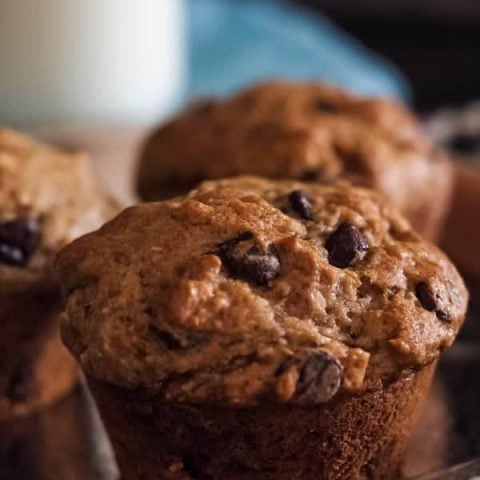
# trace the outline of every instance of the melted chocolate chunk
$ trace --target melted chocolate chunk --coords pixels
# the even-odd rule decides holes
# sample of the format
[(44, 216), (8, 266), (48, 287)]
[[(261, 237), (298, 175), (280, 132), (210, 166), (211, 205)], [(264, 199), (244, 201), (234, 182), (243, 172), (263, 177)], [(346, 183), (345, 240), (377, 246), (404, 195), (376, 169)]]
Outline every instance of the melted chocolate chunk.
[(217, 253), (221, 259), (224, 267), (230, 276), (241, 279), (258, 286), (265, 286), (279, 276), (280, 272), (280, 262), (277, 254), (274, 248), (270, 246), (265, 249), (256, 244), (252, 232), (243, 232), (235, 238), (222, 243), (218, 248)]
[(322, 98), (318, 98), (314, 103), (314, 106), (315, 110), (325, 113), (329, 113), (331, 114), (338, 113), (339, 109), (337, 105), (330, 101)]
[(435, 312), (437, 318), (443, 322), (448, 323), (452, 320), (451, 319), (448, 313), (440, 308), (437, 302), (437, 299), (435, 295), (432, 291), (429, 285), (425, 282), (419, 282), (415, 288), (415, 293), (420, 303), (424, 309), (431, 312)]
[(335, 232), (333, 232), (327, 240), (325, 246), (328, 252), (328, 257), (329, 263), (339, 268), (346, 268), (352, 265), (355, 260), (359, 260), (363, 258), (368, 249), (368, 245), (362, 234), (355, 225), (348, 223), (342, 223)]
[(25, 262), (25, 258), (21, 249), (4, 244), (0, 244), (0, 262), (12, 266), (24, 266)]
[(9, 380), (6, 390), (6, 397), (14, 403), (24, 402), (27, 399), (31, 389), (33, 378), (33, 374), (30, 365), (20, 364), (14, 371)]
[(150, 329), (155, 336), (170, 350), (178, 350), (189, 349), (201, 346), (208, 342), (212, 335), (208, 332), (197, 332), (179, 333), (160, 329), (155, 325), (151, 325)]
[(281, 367), (282, 372), (294, 366), (298, 367), (298, 379), (295, 392), (292, 401), (298, 404), (309, 405), (325, 403), (333, 398), (340, 388), (343, 375), (343, 367), (332, 355), (324, 351), (320, 351), (312, 353), (306, 354), (301, 354), (291, 358)]
[(11, 266), (22, 267), (26, 265), (39, 244), (40, 238), (40, 226), (38, 221), (34, 219), (22, 218), (9, 221), (0, 224), (0, 262)]
[(300, 190), (295, 190), (289, 194), (288, 198), (291, 210), (301, 218), (307, 220), (312, 220), (312, 206), (308, 194)]
[(430, 288), (426, 282), (421, 282), (416, 285), (415, 289), (415, 293), (423, 308), (428, 311), (435, 311), (437, 307), (436, 301), (434, 296)]
[(443, 310), (438, 310), (437, 308), (436, 313), (437, 318), (443, 322), (448, 323), (450, 323), (452, 320), (448, 313)]

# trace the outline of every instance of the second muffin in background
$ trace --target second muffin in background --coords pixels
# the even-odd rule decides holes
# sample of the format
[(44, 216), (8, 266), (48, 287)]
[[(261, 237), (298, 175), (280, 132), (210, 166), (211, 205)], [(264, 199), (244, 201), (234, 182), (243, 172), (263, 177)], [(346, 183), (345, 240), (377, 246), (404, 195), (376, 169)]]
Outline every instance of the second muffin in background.
[(78, 382), (78, 369), (74, 360), (59, 340), (58, 319), (62, 306), (60, 285), (52, 267), (52, 259), (59, 249), (79, 236), (97, 228), (119, 211), (118, 205), (98, 187), (91, 172), (88, 158), (82, 154), (65, 152), (50, 146), (38, 143), (28, 137), (14, 131), (0, 128), (0, 396), (0, 421), (27, 414), (54, 402), (67, 393)]
[(381, 191), (408, 218), (416, 230), (434, 240), (442, 226), (449, 203), (452, 179), (451, 168), (447, 158), (427, 139), (415, 117), (400, 104), (388, 99), (356, 97), (336, 88), (321, 84), (303, 83), (271, 82), (251, 87), (231, 97), (198, 103), (168, 123), (158, 128), (147, 141), (140, 159), (137, 188), (141, 199), (151, 201), (186, 193), (199, 181), (247, 174), (276, 179), (284, 178), (311, 181), (329, 181), (340, 178)]
[(129, 208), (99, 230), (77, 240), (60, 252), (56, 263), (68, 295), (67, 308), (62, 324), (63, 338), (85, 372), (112, 441), (124, 480), (256, 479), (269, 480), (347, 480), (396, 478), (403, 455), (441, 352), (452, 344), (465, 315), (467, 294), (459, 274), (442, 253), (411, 230), (408, 223), (375, 192), (346, 185), (324, 185), (246, 177), (205, 183), (185, 197)]

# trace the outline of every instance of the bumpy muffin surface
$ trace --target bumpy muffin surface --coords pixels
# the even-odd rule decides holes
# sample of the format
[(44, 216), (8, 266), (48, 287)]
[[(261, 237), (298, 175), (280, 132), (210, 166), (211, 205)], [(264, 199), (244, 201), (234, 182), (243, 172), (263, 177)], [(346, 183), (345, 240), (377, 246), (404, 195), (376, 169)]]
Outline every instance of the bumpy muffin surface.
[(92, 175), (87, 157), (81, 154), (72, 154), (61, 151), (49, 146), (40, 144), (21, 134), (7, 129), (0, 129), (0, 279), (4, 293), (7, 288), (13, 290), (25, 288), (45, 277), (54, 253), (60, 248), (75, 238), (98, 227), (118, 212), (118, 206), (97, 187)]
[(463, 320), (467, 296), (462, 280), (449, 260), (435, 247), (413, 232), (406, 221), (376, 193), (346, 184), (323, 185), (290, 181), (272, 181), (251, 177), (206, 182), (185, 197), (131, 207), (96, 232), (79, 239), (60, 252), (56, 265), (69, 295), (62, 327), (64, 340), (89, 376), (131, 389), (145, 389), (172, 401), (254, 404), (268, 398), (272, 401), (312, 404), (327, 402), (340, 391), (355, 391), (375, 386), (433, 362), (452, 342)]
[(139, 166), (138, 191), (143, 200), (155, 200), (186, 192), (201, 180), (213, 179), (241, 175), (258, 175), (271, 178), (330, 181), (339, 178), (346, 178), (357, 184), (371, 187), (385, 193), (418, 229), (429, 235), (434, 235), (449, 198), (451, 186), (451, 170), (446, 157), (427, 140), (414, 116), (399, 104), (391, 100), (356, 97), (338, 89), (326, 85), (277, 82), (270, 82), (252, 87), (232, 97), (195, 104), (187, 111), (155, 131), (146, 143)]

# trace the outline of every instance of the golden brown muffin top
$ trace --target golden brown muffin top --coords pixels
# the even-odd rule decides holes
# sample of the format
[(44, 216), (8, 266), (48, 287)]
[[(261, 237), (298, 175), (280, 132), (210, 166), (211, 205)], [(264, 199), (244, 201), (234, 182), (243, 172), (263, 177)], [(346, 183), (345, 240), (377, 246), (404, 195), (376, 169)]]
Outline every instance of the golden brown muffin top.
[(250, 404), (264, 400), (307, 404), (326, 402), (340, 390), (354, 391), (384, 382), (435, 361), (442, 350), (451, 345), (462, 323), (468, 298), (462, 279), (445, 255), (410, 229), (409, 224), (375, 192), (345, 184), (327, 185), (244, 177), (204, 183), (185, 197), (131, 207), (96, 232), (80, 238), (60, 252), (56, 265), (69, 296), (62, 327), (64, 341), (90, 376), (131, 389), (143, 389), (159, 394), (168, 401)]
[(119, 210), (118, 206), (98, 188), (91, 173), (88, 158), (82, 154), (65, 153), (50, 146), (37, 143), (28, 137), (14, 131), (0, 128), (0, 276), (2, 287), (16, 290), (24, 288), (48, 276), (50, 261), (57, 250), (79, 236), (98, 227), (107, 220), (113, 217)]
[(448, 201), (451, 183), (451, 171), (447, 159), (425, 136), (415, 117), (402, 105), (390, 99), (356, 97), (339, 89), (316, 83), (291, 83), (278, 81), (256, 85), (223, 100), (214, 100), (198, 103), (155, 131), (145, 144), (138, 171), (138, 191), (143, 200), (156, 200), (185, 193), (199, 181), (241, 175), (257, 175), (269, 178), (330, 181), (338, 178), (347, 179), (356, 184), (373, 188), (384, 193), (416, 227), (430, 235), (434, 225), (424, 225), (426, 208), (432, 210), (432, 205)]

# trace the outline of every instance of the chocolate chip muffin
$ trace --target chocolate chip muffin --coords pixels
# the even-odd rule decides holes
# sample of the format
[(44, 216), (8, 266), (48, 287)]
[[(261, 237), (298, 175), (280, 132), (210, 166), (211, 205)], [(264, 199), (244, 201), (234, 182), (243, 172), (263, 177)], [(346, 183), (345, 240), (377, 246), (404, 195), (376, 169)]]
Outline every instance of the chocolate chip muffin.
[(0, 282), (1, 286), (0, 297), (0, 420), (26, 414), (40, 407), (51, 403), (64, 394), (76, 383), (78, 375), (74, 360), (63, 346), (59, 338), (58, 317), (62, 304), (61, 291), (51, 263), (53, 256), (58, 249), (80, 235), (98, 227), (118, 211), (116, 205), (99, 190), (92, 179), (87, 158), (79, 154), (68, 154), (47, 146), (38, 144), (21, 134), (0, 128)]
[(177, 479), (238, 479), (287, 480), (387, 479), (395, 476), (441, 351), (451, 345), (463, 320), (467, 298), (465, 287), (455, 268), (439, 250), (410, 229), (408, 222), (374, 192), (345, 184), (328, 185), (243, 177), (205, 183), (185, 197), (130, 207), (98, 231), (78, 239), (59, 253), (56, 265), (69, 298), (62, 324), (63, 339), (85, 371), (110, 435), (124, 480)]
[(142, 199), (149, 201), (183, 194), (201, 180), (248, 174), (274, 178), (287, 178), (311, 181), (328, 181), (341, 177), (360, 185), (374, 188), (384, 193), (404, 214), (418, 231), (431, 238), (437, 237), (449, 201), (451, 186), (450, 164), (444, 155), (426, 139), (416, 119), (405, 108), (391, 100), (360, 98), (326, 85), (271, 82), (255, 86), (224, 100), (200, 102), (196, 104), (172, 121), (158, 128), (147, 141), (142, 151), (138, 174), (137, 190)]

